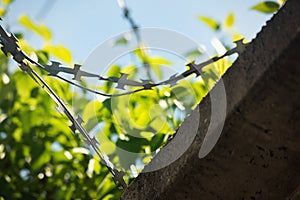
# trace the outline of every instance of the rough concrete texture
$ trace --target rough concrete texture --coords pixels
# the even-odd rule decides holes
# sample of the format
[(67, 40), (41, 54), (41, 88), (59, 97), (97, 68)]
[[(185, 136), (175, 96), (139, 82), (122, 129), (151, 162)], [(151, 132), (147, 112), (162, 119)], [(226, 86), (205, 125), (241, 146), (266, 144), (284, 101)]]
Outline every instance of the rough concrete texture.
[(173, 144), (173, 148), (163, 148), (139, 176), (134, 180), (123, 194), (122, 199), (270, 199), (300, 199), (300, 85), (300, 0), (288, 0), (285, 6), (273, 17), (239, 57), (223, 78), (226, 90), (227, 100), (227, 116), (224, 128), (216, 146), (205, 158), (199, 159), (198, 154), (209, 124), (211, 105), (210, 97), (205, 98), (200, 104), (184, 122), (173, 140), (180, 136), (184, 140), (183, 135), (194, 134), (189, 131), (190, 122), (200, 113), (199, 127), (197, 133), (189, 147), (181, 157), (171, 164), (161, 169), (150, 172), (146, 172), (158, 163), (172, 156), (172, 150), (176, 149), (176, 143)]

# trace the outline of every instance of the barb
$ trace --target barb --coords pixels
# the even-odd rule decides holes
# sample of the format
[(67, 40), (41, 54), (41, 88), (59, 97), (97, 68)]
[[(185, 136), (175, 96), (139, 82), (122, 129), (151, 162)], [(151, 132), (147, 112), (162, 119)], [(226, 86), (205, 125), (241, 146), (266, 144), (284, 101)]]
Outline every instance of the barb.
[[(83, 128), (82, 124), (84, 121), (79, 115), (76, 119), (70, 110), (69, 110), (64, 102), (40, 76), (26, 63), (26, 60), (33, 62), (18, 46), (16, 37), (12, 34), (8, 34), (0, 24), (0, 39), (1, 49), (7, 57), (8, 53), (12, 55), (14, 60), (18, 63), (20, 68), (25, 72), (37, 83), (43, 88), (56, 103), (60, 109), (67, 117), (71, 121), (72, 125), (70, 127), (75, 135), (78, 131), (83, 137), (86, 144), (90, 146), (96, 153), (108, 169), (113, 176), (113, 180), (117, 183), (118, 181), (124, 190), (127, 186), (123, 178), (124, 172), (118, 171), (110, 161), (107, 155), (102, 152), (102, 151), (96, 146), (100, 144), (95, 137), (90, 137), (86, 130)], [(63, 69), (68, 73), (69, 72), (73, 73), (75, 70), (71, 71)], [(37, 65), (43, 69), (47, 69), (39, 64)]]

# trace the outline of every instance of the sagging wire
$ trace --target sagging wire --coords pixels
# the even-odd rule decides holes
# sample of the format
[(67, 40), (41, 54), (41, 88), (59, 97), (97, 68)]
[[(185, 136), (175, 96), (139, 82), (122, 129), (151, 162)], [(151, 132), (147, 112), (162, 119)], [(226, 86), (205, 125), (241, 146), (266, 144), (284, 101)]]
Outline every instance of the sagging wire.
[[(117, 170), (114, 166), (110, 161), (107, 155), (100, 150), (96, 145), (100, 145), (99, 141), (95, 137), (91, 137), (87, 132), (82, 125), (83, 120), (79, 115), (76, 119), (63, 101), (45, 81), (26, 63), (26, 60), (30, 62), (36, 63), (25, 54), (20, 48), (17, 43), (17, 38), (12, 34), (6, 32), (0, 24), (0, 39), (1, 49), (6, 56), (8, 56), (8, 54), (12, 55), (13, 59), (18, 63), (19, 67), (33, 79), (39, 86), (45, 90), (50, 97), (59, 107), (72, 124), (70, 128), (75, 135), (78, 131), (82, 136), (86, 144), (90, 146), (96, 153), (112, 175), (113, 175), (113, 179), (115, 183), (119, 183), (124, 190), (127, 186), (123, 178), (123, 176), (126, 174), (122, 171)], [(43, 65), (37, 64), (40, 68), (44, 69)]]

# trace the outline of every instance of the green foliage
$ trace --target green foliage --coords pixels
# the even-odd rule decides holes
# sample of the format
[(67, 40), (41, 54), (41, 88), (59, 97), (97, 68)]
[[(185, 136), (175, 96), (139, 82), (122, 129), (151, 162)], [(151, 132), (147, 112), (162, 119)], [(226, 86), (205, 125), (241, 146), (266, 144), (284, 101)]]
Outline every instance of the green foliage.
[(14, 0), (2, 0), (2, 3), (7, 6), (7, 5), (11, 4)]
[[(34, 53), (38, 53), (42, 61), (42, 62), (47, 63), (45, 62), (48, 58), (49, 60), (49, 55), (55, 56), (55, 57), (68, 64), (71, 64), (72, 60), (72, 55), (70, 51), (67, 48), (60, 44), (58, 45), (54, 45), (49, 42), (52, 38), (52, 34), (51, 32), (44, 24), (40, 23), (39, 24), (34, 22), (26, 15), (22, 15), (19, 19), (19, 23), (25, 27), (29, 30), (37, 34), (47, 41), (42, 49)], [(26, 42), (25, 40), (20, 40), (20, 45), (25, 52), (32, 52), (33, 50)]]
[(189, 51), (185, 54), (185, 56), (192, 59), (192, 60), (196, 58), (197, 57), (201, 56), (203, 52), (198, 48), (194, 49), (193, 49)]
[(225, 27), (230, 28), (232, 28), (234, 24), (235, 20), (234, 14), (232, 12), (230, 13), (229, 13), (225, 20)]
[(279, 9), (280, 5), (279, 3), (272, 1), (265, 1), (260, 3), (259, 3), (252, 7), (251, 9), (264, 13), (273, 13), (277, 11)]
[(0, 7), (0, 17), (2, 17), (6, 14), (6, 10), (5, 9)]
[(9, 5), (15, 0), (2, 0), (1, 2), (3, 5), (3, 7), (0, 7), (0, 16), (1, 18), (5, 16), (8, 11), (8, 9)]
[(129, 43), (127, 42), (129, 42), (127, 37), (126, 36), (122, 36), (124, 37), (121, 37), (114, 41), (113, 45), (115, 46), (118, 45), (125, 45)]
[[(19, 70), (12, 72), (9, 69), (9, 60), (1, 51), (0, 56), (0, 151), (0, 199), (118, 199), (121, 193), (112, 180), (109, 172), (100, 162), (98, 157), (94, 157), (92, 153), (87, 149), (78, 136), (72, 134), (68, 126), (68, 120), (55, 110), (56, 105), (41, 88), (24, 73)], [(19, 39), (19, 43), (22, 49), (30, 55), (35, 55), (41, 63), (49, 63), (49, 56), (55, 52), (57, 57), (61, 57), (66, 63), (71, 61), (69, 50), (62, 46), (56, 46), (52, 45), (48, 42), (43, 49), (34, 49), (23, 39), (22, 34), (17, 34)], [(49, 77), (44, 77), (49, 85), (70, 105), (73, 100), (87, 105), (87, 100), (78, 95), (73, 93), (69, 85), (53, 79)], [(28, 22), (27, 17), (20, 21), (33, 29), (31, 30), (40, 34), (46, 39), (50, 39), (51, 33), (41, 31), (49, 29), (38, 26)], [(8, 4), (12, 1), (4, 1)]]
[(52, 35), (49, 29), (43, 24), (35, 24), (28, 16), (24, 15), (22, 15), (19, 19), (19, 23), (25, 27), (33, 32), (37, 33), (39, 35), (44, 38), (44, 39), (48, 41), (51, 40), (52, 36)]
[[(0, 116), (1, 120), (0, 127), (0, 170), (0, 195), (6, 199), (68, 199), (81, 198), (86, 199), (103, 198), (110, 193), (120, 194), (118, 190), (110, 179), (106, 177), (108, 173), (105, 167), (102, 167), (97, 159), (92, 157), (87, 148), (77, 148), (83, 144), (71, 134), (69, 129), (66, 125), (68, 121), (54, 109), (55, 105), (49, 97), (31, 80), (22, 72), (18, 71), (8, 76), (10, 77), (9, 82), (1, 80), (0, 92), (2, 97), (0, 101)], [(61, 87), (55, 87), (62, 98), (69, 100), (72, 95), (69, 85), (60, 83)], [(105, 186), (100, 184), (105, 181)]]
[[(233, 12), (232, 12), (228, 14), (222, 24), (221, 22), (220, 22), (211, 18), (203, 16), (198, 16), (198, 18), (210, 28), (218, 34), (227, 34), (226, 37), (227, 38), (228, 33), (231, 38), (230, 42), (231, 41), (236, 41), (241, 39), (244, 38), (238, 31), (234, 29), (235, 21), (235, 16)], [(193, 58), (198, 55), (198, 56), (201, 55), (197, 50), (192, 50), (194, 51), (188, 52), (187, 56)]]
[(207, 25), (214, 30), (216, 30), (216, 31), (220, 29), (220, 23), (217, 21), (209, 17), (203, 16), (198, 16), (198, 19), (205, 23)]
[(68, 64), (71, 64), (72, 60), (72, 55), (70, 51), (65, 47), (62, 45), (56, 45), (46, 44), (43, 49), (44, 51), (49, 53), (49, 54), (54, 56)]

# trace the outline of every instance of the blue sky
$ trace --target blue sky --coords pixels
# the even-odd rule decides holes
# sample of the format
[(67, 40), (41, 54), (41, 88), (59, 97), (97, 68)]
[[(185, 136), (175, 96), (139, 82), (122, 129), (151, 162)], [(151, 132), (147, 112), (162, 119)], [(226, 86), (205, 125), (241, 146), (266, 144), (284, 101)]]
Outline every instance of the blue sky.
[[(50, 28), (53, 33), (53, 44), (62, 44), (69, 48), (73, 54), (73, 60), (76, 62), (83, 62), (91, 52), (100, 44), (115, 35), (129, 30), (129, 24), (123, 19), (121, 10), (118, 6), (117, 0), (91, 0), (87, 1), (77, 0), (22, 0), (17, 0), (10, 6), (10, 14), (6, 19), (11, 26), (11, 30), (20, 30), (20, 26), (17, 23), (18, 17), (22, 14), (27, 14), (37, 21), (42, 21)], [(157, 27), (170, 29), (181, 33), (196, 41), (209, 47), (211, 38), (215, 37), (219, 37), (205, 25), (197, 19), (197, 15), (203, 15), (223, 21), (229, 12), (233, 12), (236, 18), (235, 29), (249, 39), (253, 38), (265, 23), (265, 21), (272, 16), (263, 14), (250, 10), (252, 6), (261, 1), (257, 0), (246, 1), (242, 0), (221, 0), (199, 1), (185, 0), (187, 1), (171, 0), (127, 0), (126, 2), (136, 23), (142, 27)], [(34, 35), (28, 35), (29, 44), (38, 45), (38, 41)], [(52, 8), (48, 10), (43, 8), (52, 5)]]

